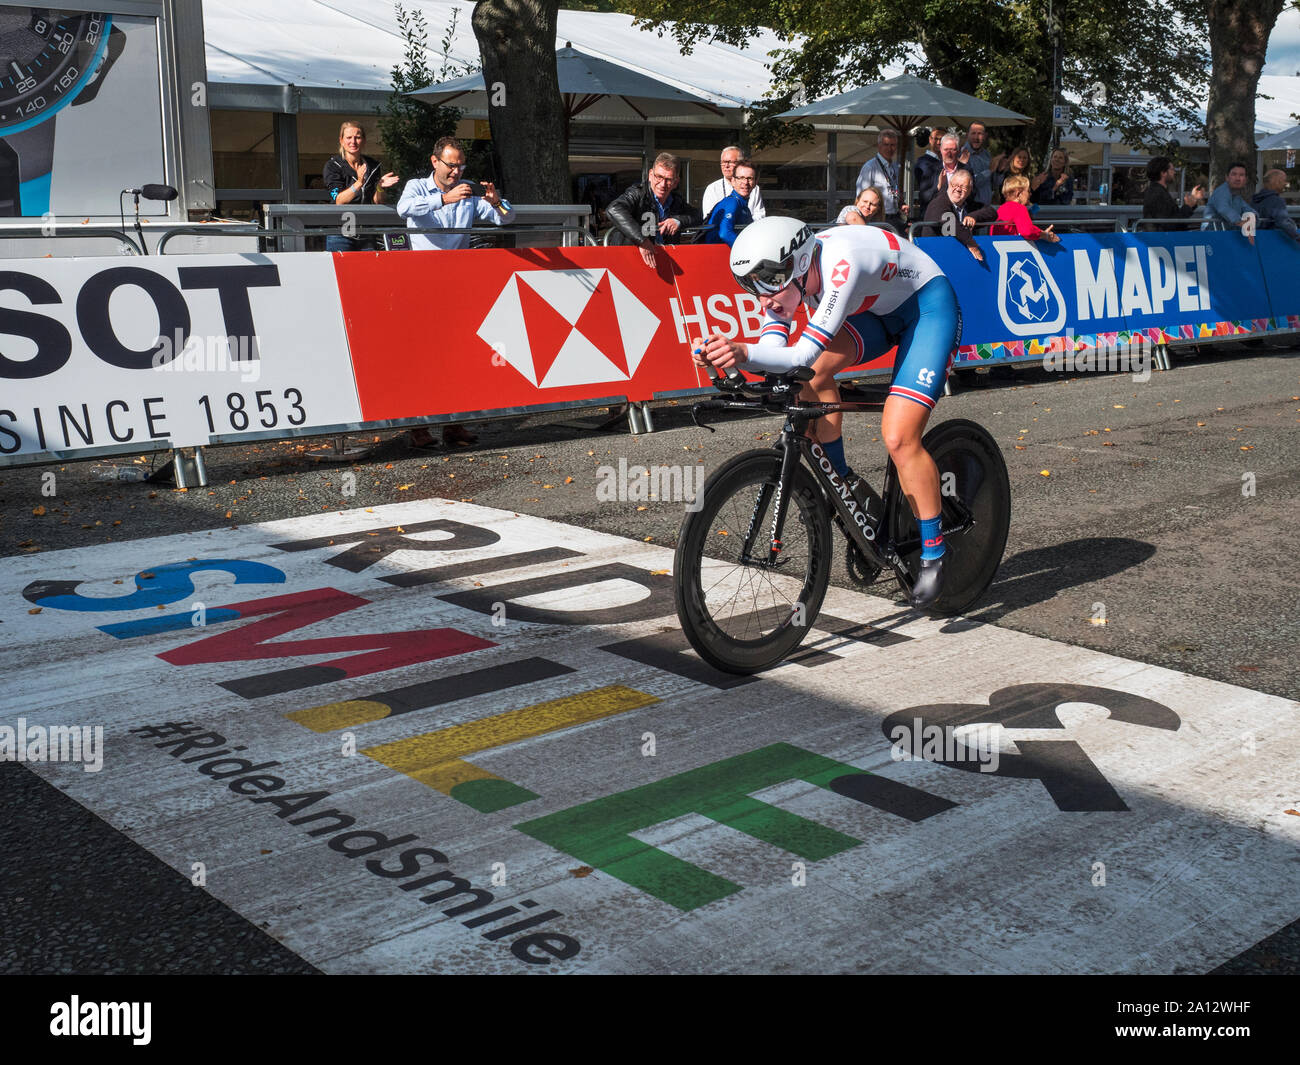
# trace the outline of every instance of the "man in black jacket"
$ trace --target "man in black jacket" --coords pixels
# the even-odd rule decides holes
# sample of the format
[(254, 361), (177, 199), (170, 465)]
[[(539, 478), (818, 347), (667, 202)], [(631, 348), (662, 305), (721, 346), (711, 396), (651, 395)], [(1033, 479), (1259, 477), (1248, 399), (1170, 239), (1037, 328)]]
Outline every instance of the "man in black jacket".
[(674, 191), (678, 183), (679, 164), (675, 156), (663, 152), (656, 157), (645, 184), (632, 185), (607, 206), (607, 215), (629, 243), (637, 245), (646, 264), (653, 268), (655, 264), (654, 249), (659, 244), (680, 242), (682, 228), (701, 225), (701, 214)]
[(937, 192), (927, 208), (925, 221), (938, 223), (920, 232), (924, 235), (954, 235), (972, 254), (980, 262), (984, 261), (983, 254), (970, 232), (977, 223), (997, 220), (997, 212), (995, 208), (977, 203), (970, 199), (973, 179), (972, 173), (966, 169), (959, 169), (949, 178), (946, 189)]
[[(1143, 218), (1158, 218), (1169, 219), (1190, 217), (1198, 206), (1206, 202), (1207, 197), (1203, 186), (1198, 183), (1190, 193), (1185, 195), (1183, 204), (1179, 206), (1167, 189), (1175, 174), (1175, 169), (1169, 157), (1158, 156), (1151, 159), (1147, 168), (1149, 182), (1144, 195)], [(1177, 231), (1180, 227), (1170, 224), (1154, 226), (1160, 231)]]

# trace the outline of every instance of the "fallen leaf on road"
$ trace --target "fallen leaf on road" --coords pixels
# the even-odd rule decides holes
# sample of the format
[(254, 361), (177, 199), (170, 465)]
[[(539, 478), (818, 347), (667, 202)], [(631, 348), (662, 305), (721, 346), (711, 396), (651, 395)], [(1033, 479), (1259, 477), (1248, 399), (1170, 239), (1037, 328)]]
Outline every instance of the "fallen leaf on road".
[(41, 613), (43, 608), (36, 607), (28, 610), (28, 614), (32, 615)]
[(1113, 409), (1125, 409), (1125, 405), (1113, 405)]
[(32, 510), (32, 514), (36, 516), (44, 516), (46, 513), (46, 509), (42, 504)]
[(651, 575), (670, 575), (670, 570), (666, 569), (661, 569), (659, 570), (651, 571)]
[(566, 485), (573, 483), (574, 479), (572, 476), (567, 476), (564, 482)]
[(584, 878), (588, 876), (594, 871), (593, 867), (583, 865), (569, 871), (571, 875), (578, 878)]
[(1018, 445), (1014, 445), (1015, 449), (1018, 450), (1025, 450), (1026, 448), (1022, 445), (1016, 444)]
[(1045, 469), (1040, 471), (1040, 474), (1045, 477), (1050, 476), (1050, 471)]
[(413, 484), (405, 484), (397, 486), (397, 491), (405, 491), (413, 487)]

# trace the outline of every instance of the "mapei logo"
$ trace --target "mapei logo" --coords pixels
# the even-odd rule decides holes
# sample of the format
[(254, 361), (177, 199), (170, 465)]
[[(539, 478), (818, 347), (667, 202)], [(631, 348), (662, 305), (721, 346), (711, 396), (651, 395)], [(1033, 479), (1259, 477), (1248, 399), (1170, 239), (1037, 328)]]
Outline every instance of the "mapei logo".
[(511, 275), (476, 334), (534, 386), (548, 388), (629, 380), (635, 373), (661, 322), (609, 269), (587, 269), (519, 271)]
[(892, 261), (886, 263), (882, 268), (880, 277), (882, 281), (891, 281), (897, 276), (899, 268), (896, 262)]
[(849, 269), (849, 262), (845, 259), (841, 259), (833, 268), (831, 272), (830, 279), (832, 285), (837, 288), (846, 283), (848, 279)]
[(1062, 294), (1039, 251), (1025, 240), (994, 241), (999, 257), (998, 307), (1003, 323), (1016, 336), (1039, 336), (1059, 332), (1066, 323), (1066, 308)]

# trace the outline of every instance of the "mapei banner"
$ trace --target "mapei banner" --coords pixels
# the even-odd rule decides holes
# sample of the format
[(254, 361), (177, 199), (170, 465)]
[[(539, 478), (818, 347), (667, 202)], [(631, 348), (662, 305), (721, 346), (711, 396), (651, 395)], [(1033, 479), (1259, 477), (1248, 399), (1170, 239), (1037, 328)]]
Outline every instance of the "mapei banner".
[(964, 317), (958, 362), (1040, 359), (1051, 350), (1115, 349), (1137, 339), (1154, 344), (1193, 343), (1219, 337), (1300, 328), (1300, 295), (1281, 281), (1300, 267), (1300, 246), (1280, 233), (1259, 232), (1254, 245), (1237, 232), (1191, 232), (1175, 233), (1095, 234), (1066, 236), (1056, 244), (1010, 237), (976, 238), (986, 258), (981, 264), (953, 237), (926, 238), (917, 242), (952, 279)]

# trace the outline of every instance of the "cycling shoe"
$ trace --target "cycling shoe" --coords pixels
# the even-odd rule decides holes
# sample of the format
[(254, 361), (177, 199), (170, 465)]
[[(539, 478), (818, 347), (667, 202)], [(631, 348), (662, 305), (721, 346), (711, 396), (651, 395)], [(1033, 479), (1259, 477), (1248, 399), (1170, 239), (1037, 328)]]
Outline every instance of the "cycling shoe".
[(918, 608), (924, 608), (933, 604), (938, 598), (942, 590), (944, 567), (947, 551), (936, 559), (920, 559), (920, 568), (912, 588), (910, 599), (911, 605)]

